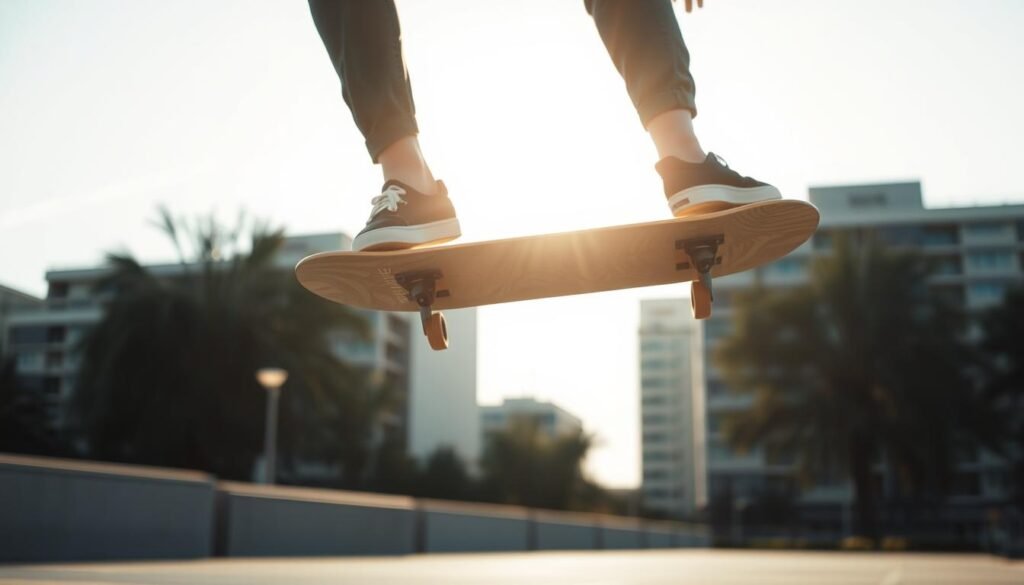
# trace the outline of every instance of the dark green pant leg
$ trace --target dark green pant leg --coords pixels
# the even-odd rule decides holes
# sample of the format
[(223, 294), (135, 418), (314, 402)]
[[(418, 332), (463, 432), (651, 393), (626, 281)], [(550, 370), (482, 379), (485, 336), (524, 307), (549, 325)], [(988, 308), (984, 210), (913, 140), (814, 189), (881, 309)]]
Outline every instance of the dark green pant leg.
[(308, 0), (314, 22), (341, 82), (342, 95), (352, 114), (358, 128), (364, 136), (369, 154), (375, 163), (380, 152), (401, 138), (418, 133), (410, 81), (402, 56), (399, 21), (393, 0)]
[(695, 85), (689, 69), (690, 57), (683, 40), (670, 0), (585, 0), (586, 9), (593, 17), (599, 33), (617, 69), (624, 79), (627, 91), (645, 127), (652, 118), (664, 112), (675, 109), (689, 109), (696, 117)]

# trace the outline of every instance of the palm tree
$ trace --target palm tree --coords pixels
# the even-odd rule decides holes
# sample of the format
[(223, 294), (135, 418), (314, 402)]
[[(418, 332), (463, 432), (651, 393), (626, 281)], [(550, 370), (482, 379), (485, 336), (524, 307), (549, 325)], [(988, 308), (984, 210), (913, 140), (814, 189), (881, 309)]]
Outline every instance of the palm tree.
[(1024, 288), (1020, 286), (1008, 292), (1003, 302), (985, 313), (981, 320), (983, 335), (982, 347), (989, 359), (987, 382), (987, 393), (1004, 415), (1002, 423), (1009, 440), (1015, 446), (1004, 453), (1010, 457), (1012, 467), (1014, 494), (1019, 510), (1024, 510), (1024, 345), (1024, 337), (1021, 333), (1024, 329)]
[[(242, 233), (248, 228), (243, 216), (230, 231), (211, 218), (188, 225), (161, 208), (159, 224), (178, 252), (178, 265), (158, 270), (144, 267), (128, 253), (108, 254), (109, 272), (96, 286), (107, 299), (103, 319), (82, 339), (82, 363), (71, 410), (88, 444), (91, 457), (206, 470), (226, 478), (249, 479), (254, 460), (261, 451), (265, 396), (253, 376), (257, 368), (277, 364), (292, 373), (282, 397), (282, 453), (344, 461), (351, 475), (358, 475), (364, 460), (369, 417), (364, 416), (369, 391), (357, 372), (331, 354), (331, 337), (345, 331), (361, 334), (365, 324), (346, 308), (318, 300), (298, 285), (291, 273), (274, 265), (274, 258), (283, 241), (283, 232), (260, 224), (252, 225), (250, 247), (242, 250)], [(192, 240), (191, 255), (184, 252), (185, 239)], [(294, 424), (296, 416), (306, 424)]]
[(854, 490), (855, 533), (873, 538), (878, 534), (875, 507), (878, 496), (873, 470), (882, 459), (903, 481), (903, 488), (919, 495), (943, 493), (954, 447), (964, 429), (977, 430), (980, 422), (972, 374), (972, 352), (963, 340), (964, 320), (958, 311), (928, 293), (926, 263), (915, 255), (887, 251), (867, 232), (856, 238), (838, 238), (832, 255), (818, 259), (811, 267), (809, 284), (794, 289), (769, 291), (759, 287), (737, 299), (733, 334), (723, 340), (716, 357), (728, 384), (736, 391), (753, 396), (753, 407), (724, 420), (723, 428), (730, 443), (740, 450), (762, 446), (795, 455), (800, 478), (807, 481), (837, 472), (851, 479)]

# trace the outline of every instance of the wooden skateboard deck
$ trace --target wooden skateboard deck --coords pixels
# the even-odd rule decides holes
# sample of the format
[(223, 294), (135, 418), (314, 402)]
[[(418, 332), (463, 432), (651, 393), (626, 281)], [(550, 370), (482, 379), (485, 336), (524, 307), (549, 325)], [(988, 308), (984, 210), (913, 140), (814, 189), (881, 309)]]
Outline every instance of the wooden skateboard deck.
[[(807, 240), (818, 226), (819, 213), (812, 204), (794, 200), (776, 200), (690, 217), (646, 223), (389, 252), (323, 252), (306, 257), (296, 265), (296, 277), (305, 288), (326, 299), (355, 307), (391, 311), (420, 311), (429, 338), (433, 311), (699, 280), (693, 291), (695, 315), (706, 296), (704, 318), (710, 314), (711, 278), (743, 271), (782, 257)], [(704, 259), (695, 254), (694, 244), (703, 245)], [(443, 317), (438, 317), (434, 328), (444, 328)]]

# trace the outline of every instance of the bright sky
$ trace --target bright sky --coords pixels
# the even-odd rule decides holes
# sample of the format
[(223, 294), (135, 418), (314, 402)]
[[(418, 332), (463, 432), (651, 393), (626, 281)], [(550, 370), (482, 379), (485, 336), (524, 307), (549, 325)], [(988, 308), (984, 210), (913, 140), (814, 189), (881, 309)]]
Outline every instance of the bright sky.
[[(281, 224), (294, 234), (361, 229), (381, 180), (340, 97), (339, 85), (303, 1), (206, 0), (5, 0), (0, 3), (0, 283), (43, 295), (47, 267), (96, 265), (107, 250), (125, 246), (145, 261), (169, 260), (174, 252), (147, 223), (159, 201), (189, 216), (214, 210), (228, 219), (240, 209)], [(676, 7), (692, 57), (700, 113), (695, 125), (705, 147), (724, 156), (739, 171), (774, 183), (788, 196), (805, 199), (808, 185), (922, 179), (930, 207), (1024, 201), (1020, 172), (1023, 157), (1024, 5), (1020, 0), (785, 0), (706, 0), (704, 9), (688, 16)], [(448, 184), (468, 241), (660, 219), (667, 216), (652, 150), (581, 0), (403, 0), (398, 3), (425, 151), (436, 175)], [(480, 310), (480, 401), (525, 394), (553, 401), (579, 415), (602, 442), (588, 463), (593, 476), (611, 486), (639, 483), (637, 336), (639, 299), (685, 295), (683, 285), (499, 306)]]

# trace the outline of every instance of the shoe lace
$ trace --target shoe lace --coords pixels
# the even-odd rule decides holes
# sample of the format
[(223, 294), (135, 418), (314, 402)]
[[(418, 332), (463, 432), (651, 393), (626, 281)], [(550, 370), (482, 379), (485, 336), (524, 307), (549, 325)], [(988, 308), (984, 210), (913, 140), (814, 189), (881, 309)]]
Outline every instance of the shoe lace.
[(741, 175), (730, 167), (727, 161), (722, 157), (714, 153), (710, 153), (718, 163), (732, 175), (738, 177), (740, 177), (745, 180), (753, 180), (749, 177)]
[(374, 206), (371, 212), (371, 218), (386, 210), (392, 212), (397, 211), (399, 204), (407, 204), (407, 202), (402, 196), (406, 194), (406, 191), (397, 185), (391, 185), (379, 195), (372, 198), (370, 203)]

